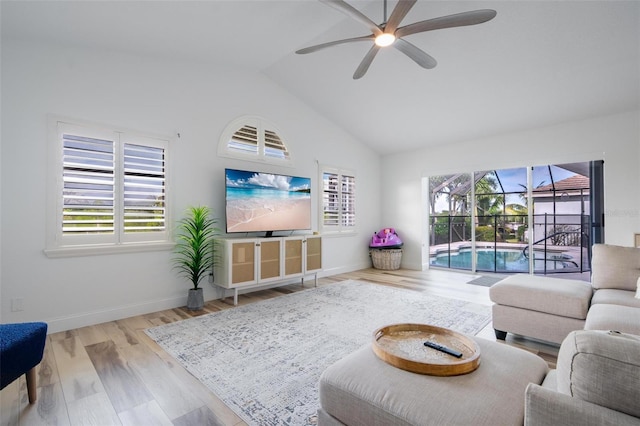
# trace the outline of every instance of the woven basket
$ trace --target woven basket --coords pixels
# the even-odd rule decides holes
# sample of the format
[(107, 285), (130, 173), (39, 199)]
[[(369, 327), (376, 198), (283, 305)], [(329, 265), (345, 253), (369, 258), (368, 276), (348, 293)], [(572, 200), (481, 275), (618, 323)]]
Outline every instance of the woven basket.
[(402, 255), (402, 249), (371, 249), (370, 253), (373, 263), (373, 267), (377, 269), (388, 270), (396, 270), (400, 268), (401, 259)]

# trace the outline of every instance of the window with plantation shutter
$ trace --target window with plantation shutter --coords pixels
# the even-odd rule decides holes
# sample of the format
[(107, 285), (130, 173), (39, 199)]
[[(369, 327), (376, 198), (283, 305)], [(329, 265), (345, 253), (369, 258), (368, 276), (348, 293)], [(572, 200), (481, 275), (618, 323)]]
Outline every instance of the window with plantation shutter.
[(284, 162), (290, 162), (290, 153), (278, 131), (273, 124), (260, 117), (250, 116), (245, 116), (232, 121), (223, 132), (219, 144), (218, 153), (222, 156), (236, 158), (240, 158), (244, 160), (263, 162), (277, 164), (281, 165)]
[(49, 206), (46, 254), (52, 257), (74, 255), (92, 254), (125, 250), (133, 251), (137, 250), (169, 248), (170, 238), (167, 228), (167, 158), (168, 140), (124, 131), (66, 121), (54, 120), (50, 123), (53, 145), (50, 168)]
[(321, 179), (323, 187), (321, 193), (322, 199), (320, 203), (322, 207), (321, 218), (322, 233), (335, 233), (354, 232), (356, 224), (356, 202), (355, 183), (356, 179), (354, 173), (326, 167), (321, 167)]

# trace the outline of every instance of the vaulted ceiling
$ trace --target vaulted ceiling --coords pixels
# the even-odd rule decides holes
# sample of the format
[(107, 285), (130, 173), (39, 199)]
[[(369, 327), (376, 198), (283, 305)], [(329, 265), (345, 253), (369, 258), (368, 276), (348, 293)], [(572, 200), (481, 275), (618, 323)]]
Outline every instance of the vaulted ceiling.
[[(2, 39), (35, 40), (205, 64), (219, 64), (261, 72), (338, 125), (382, 154), (472, 139), (640, 108), (640, 1), (419, 1), (404, 19), (403, 24), (476, 9), (495, 9), (497, 18), (480, 25), (427, 32), (408, 36), (407, 40), (429, 53), (439, 62), (433, 70), (424, 70), (395, 49), (387, 48), (379, 53), (365, 77), (353, 81), (352, 74), (371, 45), (365, 42), (336, 46), (308, 55), (295, 55), (296, 50), (313, 44), (370, 34), (366, 26), (315, 0), (213, 1), (43, 1), (1, 1)], [(348, 1), (378, 24), (383, 20), (383, 0)], [(395, 6), (395, 1), (389, 0), (389, 11)]]

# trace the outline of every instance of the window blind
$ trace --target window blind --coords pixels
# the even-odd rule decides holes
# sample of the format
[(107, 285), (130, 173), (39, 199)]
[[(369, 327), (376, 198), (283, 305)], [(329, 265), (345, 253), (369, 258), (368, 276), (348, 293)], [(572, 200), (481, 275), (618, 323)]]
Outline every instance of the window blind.
[(274, 158), (289, 159), (289, 153), (287, 149), (279, 136), (273, 131), (269, 130), (265, 130), (265, 156)]
[(341, 225), (347, 227), (354, 227), (356, 222), (355, 212), (355, 177), (343, 175), (342, 178), (342, 187), (341, 194), (342, 210)]
[(124, 182), (123, 203), (124, 233), (138, 232), (165, 231), (165, 212), (166, 208), (165, 199), (165, 158), (164, 149), (160, 148), (124, 143)]
[(263, 119), (258, 117), (241, 117), (227, 126), (221, 138), (219, 149), (220, 153), (236, 158), (251, 159), (262, 161), (268, 161), (272, 159), (277, 162), (281, 160), (290, 161), (290, 153), (280, 135), (274, 130), (275, 126)]
[(326, 226), (338, 226), (340, 223), (340, 211), (339, 188), (339, 175), (332, 173), (323, 173), (323, 224)]
[(114, 170), (115, 146), (114, 141), (98, 139), (65, 133), (62, 137), (63, 149), (63, 208), (62, 229), (63, 235), (84, 234), (110, 234), (114, 232), (114, 187), (115, 183)]
[(228, 150), (249, 154), (258, 154), (258, 134), (256, 126), (245, 125), (234, 133), (228, 143)]
[(356, 201), (355, 186), (355, 176), (345, 175), (335, 172), (323, 172), (323, 188), (322, 195), (323, 217), (322, 221), (324, 227), (331, 228), (339, 231), (353, 228), (356, 224), (356, 214), (355, 205)]

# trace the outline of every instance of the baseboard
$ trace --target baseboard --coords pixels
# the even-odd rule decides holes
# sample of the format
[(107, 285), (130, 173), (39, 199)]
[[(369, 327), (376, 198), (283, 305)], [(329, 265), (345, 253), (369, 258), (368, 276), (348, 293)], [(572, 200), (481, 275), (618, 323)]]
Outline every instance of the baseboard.
[(54, 333), (102, 323), (150, 313), (178, 307), (185, 305), (186, 297), (179, 297), (170, 299), (157, 300), (139, 304), (118, 307), (111, 309), (89, 312), (44, 320), (48, 325), (48, 333)]
[(370, 268), (372, 267), (371, 262), (362, 262), (364, 263), (353, 265), (340, 267), (322, 270), (318, 275), (318, 277), (324, 277), (336, 275), (344, 273), (347, 273), (359, 270)]
[[(185, 306), (187, 296), (174, 298), (158, 300), (137, 304), (117, 307), (110, 309), (101, 310), (42, 320), (48, 324), (48, 333), (54, 333), (117, 320), (126, 318), (160, 311)], [(360, 264), (329, 269), (318, 272), (318, 278), (347, 273), (372, 267), (369, 262), (364, 262)], [(300, 282), (299, 278), (291, 280), (288, 284)], [(305, 278), (305, 284), (312, 280), (310, 275)], [(266, 289), (274, 284), (265, 284)], [(222, 297), (221, 292), (217, 292), (218, 298)]]

